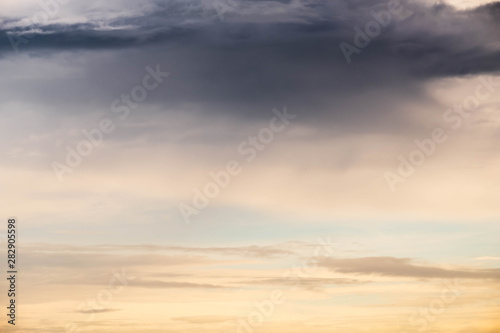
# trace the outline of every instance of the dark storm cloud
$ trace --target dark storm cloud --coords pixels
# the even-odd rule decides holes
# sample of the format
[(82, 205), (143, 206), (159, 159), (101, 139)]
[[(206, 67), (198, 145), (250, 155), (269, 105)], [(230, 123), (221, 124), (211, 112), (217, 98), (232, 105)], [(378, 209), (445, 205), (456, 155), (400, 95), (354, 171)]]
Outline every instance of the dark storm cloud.
[[(368, 22), (376, 20), (373, 12), (387, 11), (390, 1), (377, 0), (294, 2), (258, 1), (244, 0), (228, 6), (222, 17), (217, 17), (217, 11), (212, 1), (178, 1), (156, 2), (153, 8), (141, 16), (110, 19), (104, 25), (102, 21), (73, 24), (22, 25), (23, 21), (5, 20), (0, 27), (0, 34), (4, 42), (0, 44), (0, 49), (4, 54), (12, 49), (7, 37), (30, 39), (26, 44), (20, 44), (20, 49), (31, 50), (46, 49), (99, 49), (129, 47), (147, 44), (167, 44), (172, 41), (185, 41), (186, 46), (205, 49), (217, 60), (225, 60), (222, 55), (229, 51), (237, 64), (239, 60), (250, 61), (248, 54), (272, 59), (276, 57), (296, 64), (300, 59), (302, 67), (314, 63), (332, 69), (336, 62), (346, 62), (338, 44), (345, 42), (354, 45), (354, 27), (360, 27), (363, 31)], [(404, 18), (392, 14), (386, 27), (381, 27), (381, 33), (371, 38), (369, 46), (360, 47), (362, 53), (352, 55), (354, 62), (377, 64), (389, 63), (393, 66), (400, 62), (416, 74), (439, 75), (467, 74), (498, 69), (499, 62), (498, 34), (500, 3), (495, 3), (464, 11), (442, 4), (432, 6), (409, 2), (402, 0), (398, 10)], [(271, 6), (276, 6), (281, 10), (274, 14), (265, 13)], [(211, 54), (212, 47), (221, 50), (221, 54)], [(258, 20), (259, 14), (268, 17), (267, 21)]]
[[(185, 109), (188, 102), (192, 110), (261, 119), (268, 118), (271, 108), (287, 105), (300, 113), (301, 119), (321, 121), (332, 116), (338, 124), (368, 125), (383, 131), (388, 119), (394, 124), (404, 124), (406, 115), (393, 111), (409, 101), (417, 101), (423, 106), (431, 102), (421, 87), (421, 83), (430, 78), (482, 73), (496, 71), (500, 66), (498, 3), (461, 12), (447, 5), (432, 6), (416, 3), (402, 2), (401, 8), (407, 17), (393, 15), (389, 23), (367, 46), (358, 48), (359, 52), (351, 54), (352, 63), (348, 64), (340, 47), (342, 42), (355, 46), (355, 26), (364, 30), (366, 23), (375, 21), (373, 10), (379, 13), (387, 10), (389, 2), (378, 0), (340, 1), (254, 1), (231, 2), (232, 6), (220, 17), (210, 1), (172, 1), (152, 3), (152, 9), (141, 15), (110, 19), (105, 23), (90, 21), (84, 24), (42, 26), (33, 32), (31, 27), (4, 22), (0, 36), (4, 41), (0, 47), (0, 53), (5, 57), (13, 54), (6, 36), (23, 36), (23, 30), (32, 32), (28, 42), (19, 46), (21, 53), (42, 57), (63, 51), (107, 50), (111, 56), (90, 55), (85, 65), (86, 79), (67, 79), (63, 82), (47, 80), (42, 87), (30, 87), (31, 98), (44, 100), (50, 94), (52, 99), (69, 103), (90, 100), (106, 105), (139, 82), (145, 65), (160, 64), (172, 74), (160, 93), (148, 97), (147, 103), (157, 104), (164, 108)], [(4, 89), (5, 101), (26, 95), (18, 84), (15, 89)], [(80, 93), (71, 93), (72, 88)]]
[(188, 35), (189, 31), (180, 27), (160, 27), (150, 30), (140, 27), (130, 29), (103, 30), (91, 23), (84, 24), (73, 24), (69, 25), (55, 24), (44, 26), (36, 26), (36, 31), (30, 30), (34, 27), (19, 27), (13, 28), (8, 31), (0, 31), (0, 37), (4, 41), (0, 46), (0, 51), (5, 52), (14, 51), (13, 44), (17, 47), (19, 51), (27, 50), (25, 51), (50, 49), (61, 50), (83, 49), (87, 50), (100, 49), (109, 49), (131, 47), (136, 46), (136, 47), (150, 43), (173, 40), (178, 37)]

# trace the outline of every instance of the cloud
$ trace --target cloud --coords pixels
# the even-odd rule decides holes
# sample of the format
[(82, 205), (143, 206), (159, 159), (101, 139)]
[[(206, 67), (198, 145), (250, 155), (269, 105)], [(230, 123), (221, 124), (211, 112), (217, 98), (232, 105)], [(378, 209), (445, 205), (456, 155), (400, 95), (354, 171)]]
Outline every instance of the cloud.
[(237, 317), (225, 316), (187, 316), (183, 317), (175, 317), (171, 318), (172, 320), (186, 322), (192, 324), (200, 324), (215, 323), (230, 322), (234, 321)]
[[(247, 0), (239, 11), (229, 11), (227, 21), (219, 22), (216, 15), (208, 16), (203, 12), (192, 7), (216, 10), (201, 1), (180, 1), (150, 2), (147, 11), (138, 7), (132, 11), (137, 16), (118, 18), (104, 10), (99, 20), (87, 14), (87, 21), (73, 24), (47, 24), (31, 25), (25, 20), (10, 19), (2, 23), (0, 36), (4, 39), (29, 32), (29, 40), (24, 47), (28, 50), (53, 49), (63, 50), (74, 49), (106, 49), (134, 47), (157, 44), (169, 45), (179, 42), (176, 47), (184, 47), (188, 44), (196, 44), (210, 56), (205, 60), (208, 67), (215, 66), (227, 51), (233, 62), (223, 63), (228, 69), (244, 60), (248, 66), (253, 66), (252, 57), (262, 60), (261, 65), (265, 68), (277, 55), (286, 60), (281, 74), (286, 74), (285, 69), (292, 70), (289, 75), (296, 75), (307, 65), (316, 75), (321, 67), (334, 69), (337, 62), (344, 64), (345, 60), (338, 46), (342, 41), (354, 43), (354, 27), (364, 28), (365, 24), (376, 19), (374, 13), (386, 12), (389, 1), (377, 0), (345, 1), (257, 1)], [(413, 15), (401, 21), (394, 17), (387, 22), (388, 26), (369, 43), (370, 51), (361, 53), (360, 62), (389, 64), (393, 67), (408, 66), (411, 73), (430, 76), (443, 75), (461, 75), (498, 69), (499, 37), (495, 33), (498, 21), (500, 3), (493, 3), (466, 10), (460, 10), (445, 4), (432, 5), (421, 2), (401, 1), (401, 7)], [(304, 60), (298, 68), (287, 67), (287, 63), (295, 60)], [(224, 48), (223, 52), (210, 55), (210, 49), (214, 46)], [(10, 43), (2, 43), (1, 49), (5, 52), (9, 51)], [(268, 13), (270, 7), (281, 8), (275, 13)], [(280, 20), (276, 23), (275, 17), (287, 17), (286, 21)], [(268, 21), (262, 22), (261, 16), (265, 13)], [(275, 62), (275, 69), (279, 70), (280, 64)], [(264, 70), (257, 75), (266, 75)], [(193, 21), (197, 17), (205, 19)]]
[[(395, 18), (358, 54), (354, 54), (352, 63), (348, 65), (339, 46), (342, 42), (353, 44), (356, 33), (353, 29), (375, 20), (373, 13), (387, 9), (387, 2), (380, 0), (346, 1), (258, 1), (246, 0), (235, 11), (227, 12), (227, 19), (220, 21), (215, 12), (207, 17), (205, 2), (195, 1), (150, 2), (146, 9), (135, 9), (126, 18), (103, 14), (98, 20), (89, 15), (85, 22), (70, 24), (48, 24), (36, 27), (9, 22), (2, 24), (0, 36), (5, 41), (0, 48), (4, 57), (13, 58), (7, 38), (32, 31), (28, 42), (20, 46), (21, 52), (36, 58), (47, 59), (55, 53), (79, 50), (85, 52), (85, 60), (76, 66), (84, 66), (85, 78), (67, 78), (63, 80), (46, 80), (43, 86), (29, 87), (33, 100), (47, 101), (48, 93), (53, 100), (70, 104), (91, 100), (105, 108), (109, 108), (110, 103), (142, 78), (140, 72), (147, 65), (159, 63), (172, 74), (160, 93), (149, 97), (147, 103), (160, 106), (163, 111), (168, 109), (187, 110), (207, 115), (229, 115), (247, 119), (268, 119), (271, 108), (288, 105), (300, 114), (302, 120), (325, 126), (335, 126), (344, 130), (355, 127), (360, 131), (384, 131), (389, 127), (398, 129), (411, 128), (411, 118), (404, 106), (419, 103), (422, 107), (432, 102), (421, 85), (429, 79), (491, 72), (500, 69), (500, 52), (497, 13), (498, 3), (466, 10), (459, 10), (451, 6), (402, 1), (402, 7), (414, 13), (403, 21)], [(19, 83), (14, 90), (6, 86), (1, 95), (6, 101), (26, 95)], [(115, 57), (122, 49), (128, 57)]]
[(343, 259), (329, 258), (323, 258), (319, 259), (318, 264), (335, 272), (350, 274), (370, 274), (394, 277), (429, 278), (452, 278), (475, 279), (483, 279), (500, 280), (500, 269), (448, 269), (432, 266), (416, 265), (412, 263), (412, 259), (407, 258), (385, 257), (364, 257), (362, 258)]
[(483, 257), (477, 257), (473, 259), (475, 260), (500, 260), (500, 257), (489, 256), (485, 256)]
[(302, 288), (309, 290), (320, 290), (329, 286), (334, 285), (338, 286), (343, 285), (356, 285), (369, 283), (372, 281), (365, 281), (356, 279), (342, 278), (326, 278), (304, 277), (299, 278), (259, 278), (240, 282), (246, 285), (269, 285), (288, 286), (286, 287), (294, 286)]
[(24, 256), (24, 263), (25, 267), (78, 267), (82, 268), (107, 267), (145, 266), (159, 265), (166, 266), (180, 266), (194, 264), (207, 264), (213, 261), (201, 256), (179, 256), (157, 255), (146, 254), (136, 255), (122, 255), (100, 254), (97, 257), (96, 254), (72, 253), (41, 253), (27, 252)]
[(75, 312), (77, 312), (85, 314), (96, 313), (102, 313), (115, 312), (123, 310), (121, 309), (94, 309), (90, 310), (79, 310)]
[(130, 282), (130, 286), (135, 287), (147, 288), (160, 289), (222, 289), (227, 288), (222, 286), (210, 284), (206, 284), (183, 282), (154, 280), (153, 280), (134, 279)]
[(121, 251), (146, 252), (167, 252), (190, 253), (228, 256), (257, 257), (268, 258), (285, 256), (294, 254), (295, 253), (279, 246), (252, 246), (230, 247), (198, 247), (176, 246), (164, 246), (152, 244), (128, 245), (104, 244), (92, 246), (78, 246), (59, 244), (42, 244), (31, 244), (26, 246), (31, 250), (35, 252), (46, 253), (56, 252), (63, 253), (90, 253), (97, 252), (101, 253)]

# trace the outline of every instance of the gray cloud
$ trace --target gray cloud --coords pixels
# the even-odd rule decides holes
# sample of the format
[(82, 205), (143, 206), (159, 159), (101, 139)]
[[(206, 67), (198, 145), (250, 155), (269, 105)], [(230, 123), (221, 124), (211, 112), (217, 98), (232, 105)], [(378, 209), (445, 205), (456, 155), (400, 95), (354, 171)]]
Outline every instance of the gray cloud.
[[(0, 28), (0, 35), (6, 42), (8, 37), (23, 36), (29, 40), (19, 48), (30, 50), (51, 49), (61, 50), (76, 49), (108, 49), (143, 46), (149, 44), (184, 48), (190, 45), (206, 53), (201, 54), (205, 59), (206, 68), (217, 66), (218, 60), (233, 59), (220, 67), (229, 69), (233, 66), (242, 65), (252, 66), (261, 65), (258, 75), (266, 75), (266, 66), (271, 64), (275, 57), (281, 58), (285, 63), (273, 63), (278, 67), (287, 66), (289, 62), (299, 66), (293, 70), (291, 66), (281, 73), (295, 74), (309, 65), (311, 70), (323, 69), (335, 69), (339, 62), (342, 66), (345, 61), (338, 45), (342, 42), (353, 43), (354, 27), (359, 27), (363, 30), (366, 23), (376, 20), (373, 13), (387, 10), (388, 1), (378, 0), (343, 1), (258, 1), (246, 0), (240, 11), (228, 11), (228, 19), (220, 23), (215, 16), (205, 15), (211, 4), (201, 1), (180, 1), (152, 2), (149, 10), (145, 12), (137, 10), (138, 16), (117, 18), (113, 16), (96, 19), (89, 18), (87, 22), (68, 24), (54, 23), (43, 25), (26, 25), (25, 21), (4, 20)], [(462, 11), (443, 4), (430, 5), (402, 0), (402, 8), (414, 14), (403, 20), (393, 17), (379, 35), (374, 37), (359, 58), (359, 63), (409, 67), (409, 71), (421, 75), (460, 75), (498, 69), (498, 36), (495, 32), (498, 26), (498, 10), (500, 2)], [(266, 22), (255, 19), (271, 6), (278, 6), (280, 14), (266, 13), (270, 20)], [(11, 44), (3, 42), (0, 47), (4, 54), (8, 53)], [(286, 15), (287, 21), (277, 21), (273, 18)], [(250, 15), (248, 9), (254, 9), (255, 15)]]
[[(56, 101), (63, 104), (82, 103), (90, 100), (107, 110), (112, 101), (141, 80), (145, 66), (159, 63), (172, 74), (159, 93), (152, 94), (146, 102), (163, 110), (168, 109), (260, 119), (269, 117), (269, 109), (285, 105), (292, 106), (304, 121), (378, 131), (409, 126), (408, 116), (400, 105), (418, 102), (424, 107), (432, 102), (420, 85), (429, 78), (485, 73), (499, 70), (498, 3), (463, 11), (444, 5), (432, 5), (402, 1), (402, 6), (414, 14), (403, 20), (394, 19), (358, 54), (353, 54), (353, 63), (348, 65), (339, 47), (341, 42), (354, 43), (354, 27), (362, 27), (374, 18), (371, 12), (385, 10), (388, 2), (379, 0), (347, 1), (247, 1), (241, 3), (236, 11), (228, 11), (226, 20), (220, 21), (215, 12), (209, 15), (210, 4), (198, 1), (184, 2), (152, 2), (148, 11), (138, 11), (137, 16), (100, 18), (99, 24), (91, 19), (84, 23), (72, 24), (51, 24), (40, 26), (25, 45), (20, 45), (21, 53), (44, 59), (53, 57), (53, 53), (83, 51), (84, 61), (65, 60), (72, 66), (83, 67), (84, 77), (45, 80), (43, 86), (36, 82), (17, 82), (14, 89), (6, 84), (1, 97), (6, 101), (18, 99), (29, 90), (32, 101)], [(33, 28), (12, 23), (12, 19), (2, 24), (0, 36), (5, 41), (7, 37), (29, 31)], [(9, 42), (3, 42), (0, 51), (4, 57), (12, 57)]]

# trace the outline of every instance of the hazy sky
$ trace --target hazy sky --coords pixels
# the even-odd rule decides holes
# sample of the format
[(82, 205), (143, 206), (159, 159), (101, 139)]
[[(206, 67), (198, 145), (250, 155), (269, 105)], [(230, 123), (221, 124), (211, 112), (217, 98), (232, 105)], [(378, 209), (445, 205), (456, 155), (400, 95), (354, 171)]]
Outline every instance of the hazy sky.
[[(71, 1), (2, 0), (0, 7), (0, 196), (2, 220), (15, 215), (20, 223), (21, 269), (19, 322), (14, 332), (69, 332), (76, 327), (91, 332), (222, 332), (226, 333), (325, 332), (499, 332), (499, 284), (500, 114), (500, 2), (476, 1), (295, 0)], [(268, 301), (273, 290), (284, 295), (271, 314), (258, 324), (242, 327), (258, 304)], [(122, 273), (128, 277), (122, 289), (110, 291), (108, 283)], [(314, 269), (286, 275), (289, 271), (314, 259)], [(3, 319), (0, 328), (11, 330)]]

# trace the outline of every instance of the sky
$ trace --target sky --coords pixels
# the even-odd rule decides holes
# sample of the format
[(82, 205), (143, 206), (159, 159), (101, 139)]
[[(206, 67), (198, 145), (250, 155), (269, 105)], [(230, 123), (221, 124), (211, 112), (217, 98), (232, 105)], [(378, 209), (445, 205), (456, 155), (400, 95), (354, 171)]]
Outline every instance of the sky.
[[(6, 220), (17, 218), (19, 271), (16, 326), (9, 324), (5, 315), (0, 324), (2, 332), (202, 333), (445, 332), (500, 333), (499, 311), (500, 255), (499, 244), (500, 142), (500, 3), (488, 1), (326, 0), (112, 0), (1, 0), (0, 9), (0, 186), (1, 248), (6, 249)], [(7, 305), (6, 284), (2, 276), (0, 301)]]

